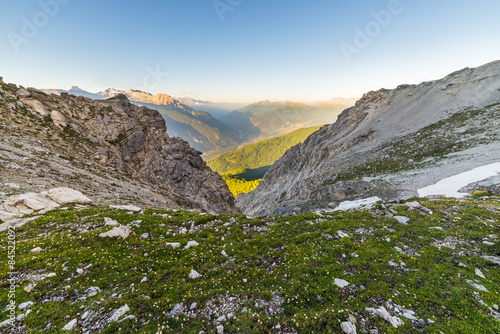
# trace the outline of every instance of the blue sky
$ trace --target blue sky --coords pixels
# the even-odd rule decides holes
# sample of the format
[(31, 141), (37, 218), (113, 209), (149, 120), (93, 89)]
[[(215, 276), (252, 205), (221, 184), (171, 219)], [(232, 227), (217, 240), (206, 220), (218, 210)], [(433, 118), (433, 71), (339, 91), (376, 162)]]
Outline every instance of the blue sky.
[[(500, 4), (498, 0), (455, 1), (407, 0), (361, 1), (336, 0), (217, 0), (220, 6), (226, 6), (226, 11), (216, 10), (213, 0), (145, 0), (141, 1), (89, 0), (0, 0), (0, 74), (5, 80), (26, 86), (68, 88), (74, 84), (90, 91), (98, 91), (111, 87), (119, 89), (133, 88), (210, 100), (234, 102), (253, 102), (266, 99), (303, 101), (326, 100), (337, 96), (358, 97), (367, 91), (435, 79), (467, 66), (474, 67), (500, 58)], [(370, 35), (355, 42), (359, 30)], [(373, 13), (384, 13), (380, 22), (375, 19)], [(346, 45), (350, 46), (351, 56), (345, 57)], [(36, 30), (25, 28), (32, 24)]]

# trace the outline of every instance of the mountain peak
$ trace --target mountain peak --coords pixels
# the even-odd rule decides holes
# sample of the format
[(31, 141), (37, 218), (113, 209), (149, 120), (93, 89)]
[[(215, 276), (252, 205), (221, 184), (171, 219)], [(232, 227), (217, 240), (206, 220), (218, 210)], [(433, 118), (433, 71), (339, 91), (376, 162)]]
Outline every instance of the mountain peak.
[(174, 99), (170, 96), (167, 94), (161, 93), (159, 94), (155, 94), (157, 95), (153, 96), (153, 103), (159, 105), (166, 105), (174, 103)]

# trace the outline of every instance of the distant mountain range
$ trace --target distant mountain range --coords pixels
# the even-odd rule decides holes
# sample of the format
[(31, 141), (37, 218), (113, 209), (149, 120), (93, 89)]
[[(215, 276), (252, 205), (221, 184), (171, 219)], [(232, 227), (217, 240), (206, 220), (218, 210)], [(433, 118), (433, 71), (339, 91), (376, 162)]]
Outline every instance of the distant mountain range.
[(245, 107), (232, 112), (221, 118), (222, 121), (230, 126), (241, 134), (248, 136), (247, 141), (255, 142), (285, 134), (302, 128), (334, 123), (338, 115), (349, 106), (341, 104), (324, 104), (316, 106), (312, 106), (301, 103), (293, 102), (279, 102), (263, 101)]
[[(110, 88), (97, 93), (92, 93), (84, 90), (76, 86), (72, 86), (69, 90), (55, 89), (43, 89), (44, 92), (60, 95), (62, 93), (66, 93), (78, 96), (83, 96), (98, 100), (114, 97), (120, 94), (126, 95), (132, 103), (154, 109), (159, 111), (167, 123), (167, 133), (172, 136), (181, 138), (189, 142), (192, 147), (202, 152), (207, 152), (211, 151), (218, 152), (230, 148), (236, 148), (242, 141), (242, 136), (225, 124), (213, 117), (210, 113), (203, 111), (199, 111), (175, 99), (167, 94), (159, 94), (153, 95), (149, 93), (138, 90), (129, 89), (125, 90), (119, 90)], [(184, 98), (184, 101), (195, 104), (204, 102), (210, 104), (213, 102), (193, 100), (189, 98)]]
[[(264, 101), (246, 106), (240, 104), (220, 103), (193, 99), (189, 97), (174, 98), (167, 94), (159, 94), (153, 95), (147, 92), (132, 89), (120, 90), (111, 88), (93, 94), (76, 86), (72, 86), (69, 90), (57, 89), (42, 89), (49, 94), (57, 94), (66, 93), (78, 96), (84, 96), (95, 100), (111, 98), (123, 93), (134, 104), (158, 110), (164, 118), (167, 124), (167, 133), (172, 136), (176, 136), (188, 141), (191, 146), (204, 153), (204, 157), (208, 159), (248, 144), (289, 133), (302, 128), (332, 123), (336, 121), (338, 115), (352, 104), (352, 99), (337, 98), (330, 101), (337, 102), (342, 102), (346, 104), (330, 103), (322, 103), (318, 105), (310, 105), (294, 102), (278, 102)], [(216, 114), (218, 118), (214, 117), (212, 113)]]
[(356, 101), (360, 99), (355, 97), (353, 98), (347, 98), (337, 97), (330, 100), (324, 101), (318, 101), (311, 103), (304, 103), (306, 104), (316, 106), (324, 104), (340, 104), (350, 106), (350, 107), (355, 105)]
[(208, 112), (214, 117), (218, 119), (231, 112), (243, 107), (247, 104), (238, 103), (234, 103), (218, 102), (199, 100), (188, 97), (175, 97), (175, 99), (184, 104), (194, 109), (199, 110), (203, 110)]

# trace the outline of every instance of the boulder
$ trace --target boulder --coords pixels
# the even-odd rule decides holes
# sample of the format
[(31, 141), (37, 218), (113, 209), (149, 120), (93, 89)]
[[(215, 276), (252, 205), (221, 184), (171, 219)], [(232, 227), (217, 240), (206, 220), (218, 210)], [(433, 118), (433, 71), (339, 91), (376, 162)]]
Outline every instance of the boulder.
[(128, 226), (118, 226), (107, 232), (99, 234), (100, 237), (121, 237), (124, 239), (126, 239), (129, 235), (131, 232), (131, 228)]
[(29, 193), (11, 196), (7, 201), (0, 205), (0, 219), (6, 222), (27, 214), (31, 214), (39, 211), (43, 213), (67, 204), (79, 204), (88, 205), (92, 204), (92, 200), (91, 200), (80, 192), (69, 188), (55, 188), (45, 192), (37, 193)]
[(115, 322), (117, 321), (124, 315), (128, 312), (130, 311), (130, 309), (128, 305), (126, 303), (125, 305), (121, 307), (115, 311), (113, 313), (109, 319), (108, 321), (111, 322)]
[(72, 320), (65, 325), (62, 329), (63, 330), (67, 330), (69, 331), (74, 330), (77, 325), (77, 319), (74, 319)]

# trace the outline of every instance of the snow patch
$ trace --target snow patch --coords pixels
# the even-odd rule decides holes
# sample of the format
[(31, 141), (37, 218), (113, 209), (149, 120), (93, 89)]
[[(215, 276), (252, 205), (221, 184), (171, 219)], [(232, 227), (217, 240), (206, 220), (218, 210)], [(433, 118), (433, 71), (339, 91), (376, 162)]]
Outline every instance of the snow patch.
[(468, 195), (467, 193), (460, 193), (459, 190), (464, 187), (470, 184), (487, 179), (500, 173), (500, 163), (494, 163), (488, 165), (482, 166), (463, 173), (458, 174), (454, 176), (446, 178), (430, 186), (418, 189), (418, 193), (420, 197), (433, 196), (442, 196), (447, 197), (462, 198)]
[(359, 200), (351, 201), (347, 201), (340, 203), (338, 207), (334, 209), (334, 211), (345, 210), (353, 210), (358, 209), (362, 207), (366, 207), (368, 208), (372, 206), (376, 203), (382, 200), (378, 197), (370, 197), (372, 198), (368, 198)]

